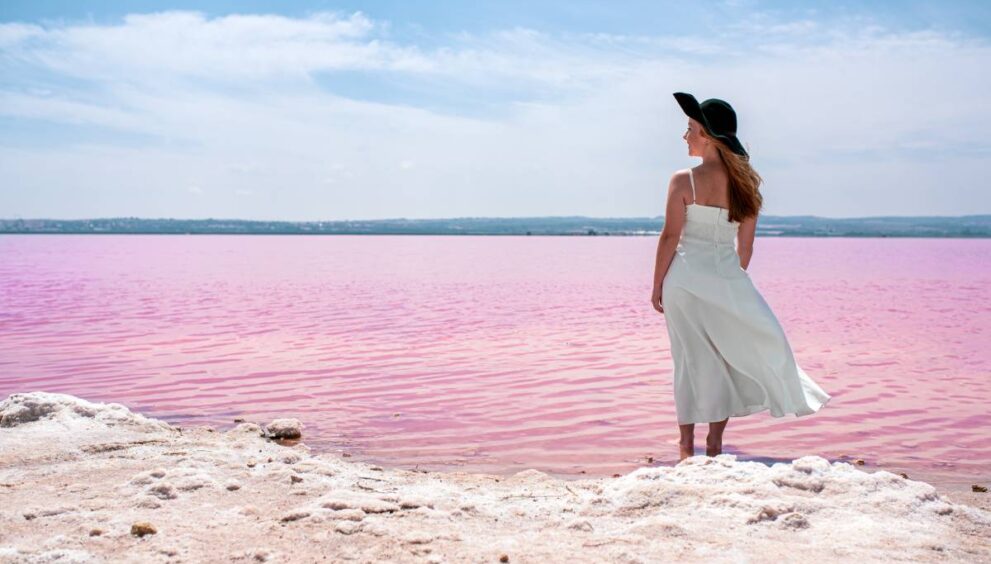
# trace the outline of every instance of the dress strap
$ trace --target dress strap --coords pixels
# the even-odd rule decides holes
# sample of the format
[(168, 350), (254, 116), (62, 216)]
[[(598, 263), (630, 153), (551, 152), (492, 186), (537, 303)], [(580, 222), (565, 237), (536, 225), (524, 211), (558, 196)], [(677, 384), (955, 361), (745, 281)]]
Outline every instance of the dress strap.
[(693, 177), (693, 173), (691, 168), (689, 168), (689, 175), (692, 189), (693, 199), (692, 203), (694, 204), (696, 202), (695, 191), (694, 181)]

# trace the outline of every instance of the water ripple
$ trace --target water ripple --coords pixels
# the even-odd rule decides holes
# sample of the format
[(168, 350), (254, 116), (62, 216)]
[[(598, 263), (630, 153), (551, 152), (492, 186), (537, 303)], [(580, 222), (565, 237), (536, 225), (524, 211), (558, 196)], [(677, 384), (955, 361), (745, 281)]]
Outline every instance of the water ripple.
[[(307, 443), (317, 449), (344, 450), (369, 461), (399, 466), (503, 473), (531, 467), (558, 474), (606, 475), (643, 465), (675, 462), (678, 436), (671, 387), (671, 354), (663, 319), (648, 303), (656, 241), (650, 238), (474, 237), (0, 236), (0, 394), (41, 389), (118, 402), (176, 423), (231, 427), (236, 416), (258, 421), (291, 414), (305, 421)], [(991, 479), (991, 415), (991, 354), (986, 344), (991, 311), (991, 241), (931, 239), (762, 239), (748, 270), (781, 321), (801, 366), (835, 398), (822, 412), (812, 417), (774, 419), (765, 413), (730, 420), (723, 449), (749, 460), (785, 460), (812, 452), (834, 460), (865, 459), (869, 468), (884, 468), (954, 487)]]

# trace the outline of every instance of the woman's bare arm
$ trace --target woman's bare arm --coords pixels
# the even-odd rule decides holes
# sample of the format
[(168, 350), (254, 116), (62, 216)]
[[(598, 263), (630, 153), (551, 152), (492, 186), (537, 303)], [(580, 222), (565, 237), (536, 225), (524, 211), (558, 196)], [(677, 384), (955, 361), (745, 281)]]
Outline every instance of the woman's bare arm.
[(740, 259), (741, 268), (746, 270), (750, 262), (753, 252), (755, 235), (758, 216), (755, 215), (742, 221), (737, 234), (737, 249)]
[(690, 189), (688, 183), (687, 172), (679, 171), (673, 175), (669, 183), (666, 209), (663, 228), (658, 243), (655, 265), (653, 287), (655, 291), (661, 286), (674, 256), (686, 218), (685, 205), (686, 190)]

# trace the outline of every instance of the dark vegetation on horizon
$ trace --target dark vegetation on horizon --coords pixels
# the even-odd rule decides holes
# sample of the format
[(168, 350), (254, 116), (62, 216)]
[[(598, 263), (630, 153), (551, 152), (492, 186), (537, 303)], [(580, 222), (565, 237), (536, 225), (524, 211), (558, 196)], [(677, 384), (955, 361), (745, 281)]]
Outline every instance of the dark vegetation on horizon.
[[(284, 235), (307, 234), (371, 235), (376, 234), (455, 235), (535, 235), (614, 236), (657, 235), (663, 227), (663, 218), (595, 218), (579, 216), (553, 216), (555, 217), (414, 219), (352, 220), (299, 222), (291, 221), (256, 221), (229, 219), (205, 219), (197, 220), (175, 219), (114, 218), (73, 220), (43, 219), (0, 219), (0, 233), (15, 234), (276, 234)], [(828, 218), (813, 216), (761, 216), (758, 222), (757, 236), (864, 237), (991, 237), (991, 215), (970, 215), (953, 217), (935, 216), (896, 217)]]

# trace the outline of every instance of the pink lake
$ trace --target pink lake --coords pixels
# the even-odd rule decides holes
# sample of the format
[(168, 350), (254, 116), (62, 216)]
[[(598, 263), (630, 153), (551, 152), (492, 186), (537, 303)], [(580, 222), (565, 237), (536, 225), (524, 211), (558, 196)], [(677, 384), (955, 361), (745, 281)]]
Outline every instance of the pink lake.
[[(263, 423), (280, 415), (302, 419), (306, 443), (318, 451), (347, 451), (356, 459), (407, 468), (508, 473), (531, 467), (562, 476), (608, 475), (677, 461), (677, 430), (671, 385), (672, 366), (664, 319), (649, 303), (656, 237), (296, 236), (0, 235), (0, 399), (13, 392), (40, 390), (69, 393), (96, 401), (114, 401), (173, 423), (231, 427), (236, 416)], [(865, 459), (865, 470), (885, 469), (956, 490), (991, 481), (991, 239), (840, 239), (759, 237), (749, 272), (785, 329), (799, 363), (834, 398), (818, 415), (774, 419), (767, 412), (729, 421), (723, 452), (768, 463), (814, 453), (833, 460)], [(698, 425), (696, 443), (704, 453), (705, 425)]]

